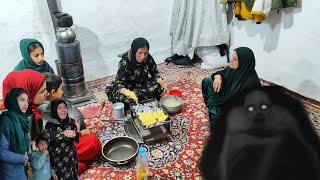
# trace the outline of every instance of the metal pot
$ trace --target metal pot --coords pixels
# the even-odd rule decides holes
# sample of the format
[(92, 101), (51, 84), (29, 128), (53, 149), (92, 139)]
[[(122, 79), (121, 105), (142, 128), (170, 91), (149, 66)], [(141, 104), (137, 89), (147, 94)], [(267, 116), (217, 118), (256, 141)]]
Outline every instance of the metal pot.
[(180, 97), (172, 95), (168, 95), (161, 97), (160, 102), (162, 105), (165, 111), (170, 114), (174, 114), (182, 111), (183, 105), (183, 101)]
[(120, 165), (124, 165), (134, 160), (138, 152), (139, 146), (139, 145), (136, 140), (130, 137), (124, 136), (120, 136), (122, 137), (117, 137), (110, 140), (103, 145), (102, 150), (102, 154), (104, 157), (109, 163), (110, 164), (115, 166)]
[(69, 43), (67, 42), (72, 42), (76, 39), (76, 35), (73, 29), (69, 27), (70, 28), (66, 27), (58, 27), (57, 30), (56, 35), (56, 39), (57, 37), (58, 42)]

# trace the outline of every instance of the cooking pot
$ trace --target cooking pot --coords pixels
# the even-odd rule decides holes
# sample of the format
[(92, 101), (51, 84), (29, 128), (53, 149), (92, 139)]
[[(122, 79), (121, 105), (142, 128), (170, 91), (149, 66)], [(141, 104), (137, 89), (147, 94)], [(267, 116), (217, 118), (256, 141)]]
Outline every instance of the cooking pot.
[(170, 114), (174, 114), (182, 111), (183, 105), (183, 101), (180, 97), (173, 95), (166, 95), (160, 98), (160, 102), (162, 105), (165, 111)]
[(132, 138), (127, 136), (121, 136), (112, 139), (108, 141), (103, 145), (102, 150), (102, 154), (104, 157), (109, 163), (110, 164), (115, 166), (120, 165), (124, 165), (134, 160), (138, 152), (139, 146), (138, 142)]

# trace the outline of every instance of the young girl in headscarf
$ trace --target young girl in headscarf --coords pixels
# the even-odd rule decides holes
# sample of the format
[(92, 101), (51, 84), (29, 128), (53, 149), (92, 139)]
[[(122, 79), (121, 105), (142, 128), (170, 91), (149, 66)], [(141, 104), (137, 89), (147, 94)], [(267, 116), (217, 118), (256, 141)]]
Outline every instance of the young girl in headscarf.
[(204, 101), (209, 112), (209, 117), (212, 124), (215, 122), (219, 115), (220, 109), (226, 107), (229, 101), (242, 95), (252, 89), (257, 88), (261, 86), (258, 76), (255, 70), (255, 59), (254, 54), (250, 48), (244, 47), (240, 47), (235, 49), (232, 56), (230, 60), (230, 65), (225, 69), (212, 74), (211, 77), (204, 78), (202, 81), (202, 92)]
[(62, 100), (51, 101), (51, 112), (52, 118), (48, 120), (45, 126), (45, 132), (44, 130), (45, 137), (49, 139), (49, 151), (51, 164), (54, 171), (59, 179), (68, 179), (73, 180), (78, 178), (78, 159), (75, 145), (73, 144), (79, 142), (80, 130), (80, 121), (72, 119), (68, 117), (68, 111), (66, 102)]
[(5, 106), (7, 111), (2, 113), (0, 117), (0, 176), (2, 180), (16, 179), (23, 180), (27, 179), (26, 171), (25, 170), (28, 160), (28, 156), (25, 156), (29, 149), (29, 141), (28, 134), (30, 127), (28, 116), (26, 114), (29, 105), (28, 96), (24, 90), (20, 88), (13, 88), (6, 96), (5, 102)]
[[(34, 70), (28, 69), (24, 69), (26, 70), (17, 71), (13, 71), (9, 73), (6, 77), (3, 82), (3, 101), (5, 101), (5, 94), (9, 92), (12, 88), (23, 88), (26, 92), (32, 105), (32, 111), (34, 116), (34, 120), (32, 125), (32, 129), (33, 129), (31, 133), (32, 137), (35, 137), (37, 133), (38, 134), (42, 132), (41, 131), (42, 123), (36, 124), (35, 121), (39, 121), (41, 119), (41, 115), (38, 111), (37, 105), (44, 103), (48, 94), (47, 95), (46, 86), (45, 75), (42, 74)], [(4, 108), (2, 104), (2, 109)]]
[(160, 98), (160, 96), (167, 87), (165, 81), (161, 78), (157, 69), (157, 66), (153, 58), (149, 53), (149, 44), (147, 40), (143, 38), (137, 38), (132, 42), (130, 50), (122, 56), (122, 58), (119, 63), (119, 67), (115, 81), (109, 86), (106, 89), (106, 93), (110, 102), (123, 102), (127, 111), (129, 108), (129, 103), (133, 102), (138, 103), (138, 101), (144, 100), (152, 98)]
[[(101, 148), (101, 143), (96, 135), (91, 133), (89, 129), (87, 129), (84, 120), (80, 111), (75, 106), (71, 104), (71, 102), (66, 101), (68, 108), (68, 114), (70, 118), (75, 119), (80, 118), (80, 132), (79, 143), (75, 144), (77, 152), (78, 158), (78, 168), (79, 174), (87, 168), (87, 164), (91, 162), (94, 158), (101, 154), (102, 146)], [(62, 81), (60, 77), (54, 74), (50, 73), (44, 73), (46, 77), (47, 91), (49, 92), (49, 96), (47, 97), (47, 101), (43, 104), (39, 106), (39, 110), (42, 116), (44, 122), (46, 122), (50, 119), (51, 111), (51, 106), (50, 102), (61, 99), (63, 92)]]
[(21, 54), (23, 58), (19, 63), (13, 70), (17, 71), (25, 69), (32, 69), (41, 73), (45, 72), (49, 72), (54, 73), (53, 69), (52, 68), (44, 59), (44, 50), (43, 46), (38, 40), (34, 39), (22, 39), (20, 42), (20, 48)]

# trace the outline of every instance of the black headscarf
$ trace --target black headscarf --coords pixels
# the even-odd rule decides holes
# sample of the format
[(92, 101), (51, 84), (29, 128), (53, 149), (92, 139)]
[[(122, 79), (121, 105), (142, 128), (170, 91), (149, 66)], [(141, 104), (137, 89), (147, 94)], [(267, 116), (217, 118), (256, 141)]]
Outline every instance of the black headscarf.
[(68, 124), (70, 120), (68, 114), (67, 115), (66, 119), (61, 119), (58, 114), (57, 111), (57, 109), (59, 105), (60, 104), (62, 103), (66, 105), (66, 107), (68, 107), (67, 104), (64, 100), (60, 99), (58, 100), (52, 101), (51, 104), (51, 114), (52, 118), (58, 120), (59, 123), (64, 124)]
[[(143, 64), (144, 62), (141, 63), (136, 60), (136, 52), (137, 52), (139, 48), (144, 47), (142, 46), (146, 45), (148, 49), (148, 51), (150, 47), (148, 41), (144, 38), (141, 37), (134, 39), (131, 45), (131, 48), (129, 52), (130, 53), (130, 57), (129, 59), (135, 64)], [(148, 55), (147, 59), (149, 57), (149, 53)]]

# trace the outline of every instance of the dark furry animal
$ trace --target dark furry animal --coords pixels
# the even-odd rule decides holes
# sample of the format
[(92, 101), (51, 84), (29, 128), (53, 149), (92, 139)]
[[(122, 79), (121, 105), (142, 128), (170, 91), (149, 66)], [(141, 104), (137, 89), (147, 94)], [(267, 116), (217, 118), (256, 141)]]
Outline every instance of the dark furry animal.
[(238, 103), (230, 103), (228, 108), (221, 113), (221, 118), (213, 129), (200, 160), (200, 171), (205, 180), (282, 180), (286, 179), (295, 180), (320, 180), (320, 144), (319, 139), (310, 123), (309, 119), (302, 104), (297, 100), (287, 95), (278, 87), (265, 87), (262, 89), (258, 89), (251, 91)]

